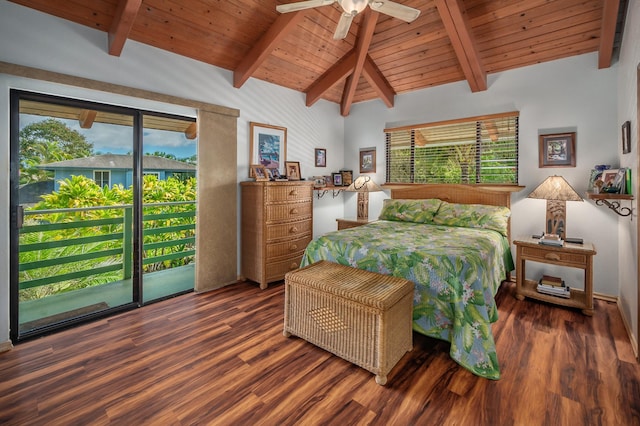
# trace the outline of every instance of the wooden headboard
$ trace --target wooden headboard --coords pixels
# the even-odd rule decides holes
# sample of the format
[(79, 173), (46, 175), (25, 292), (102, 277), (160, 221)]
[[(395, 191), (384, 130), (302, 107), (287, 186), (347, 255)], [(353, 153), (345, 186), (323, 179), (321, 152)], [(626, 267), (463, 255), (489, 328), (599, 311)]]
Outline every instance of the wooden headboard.
[[(392, 186), (386, 186), (385, 189), (391, 189), (391, 198), (396, 199), (426, 199), (435, 198), (452, 203), (471, 204), (480, 204), (510, 207), (511, 193), (522, 190), (525, 187), (519, 186), (508, 186), (484, 187), (472, 185), (456, 184), (410, 184), (412, 185)], [(511, 241), (510, 226), (510, 219), (508, 225), (508, 235), (509, 241)]]

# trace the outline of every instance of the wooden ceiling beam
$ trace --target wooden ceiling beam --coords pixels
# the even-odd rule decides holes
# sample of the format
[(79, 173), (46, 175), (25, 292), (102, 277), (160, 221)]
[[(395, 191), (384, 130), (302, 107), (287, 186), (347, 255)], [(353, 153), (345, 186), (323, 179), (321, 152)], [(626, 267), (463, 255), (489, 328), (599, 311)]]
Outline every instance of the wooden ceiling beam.
[(617, 20), (620, 2), (619, 0), (604, 0), (600, 38), (600, 41), (598, 53), (598, 68), (600, 69), (607, 68), (611, 66), (617, 24)]
[(356, 58), (356, 62), (352, 73), (348, 76), (343, 93), (341, 105), (341, 115), (347, 116), (350, 110), (360, 77), (361, 77), (365, 62), (375, 29), (379, 13), (368, 7), (363, 11), (363, 21), (359, 29), (355, 48)]
[(436, 6), (464, 74), (470, 86), (472, 92), (475, 92), (487, 90), (487, 84), (486, 71), (481, 62), (475, 39), (472, 34), (471, 27), (468, 18), (465, 14), (463, 5), (460, 0), (435, 0)]
[(136, 18), (138, 12), (142, 3), (142, 0), (120, 0), (110, 27), (108, 31), (108, 54), (120, 57), (125, 43), (128, 38)]
[(336, 84), (349, 76), (354, 70), (356, 62), (356, 50), (351, 50), (332, 67), (310, 86), (306, 91), (306, 106), (311, 106)]
[(90, 129), (95, 121), (97, 114), (97, 110), (91, 110), (85, 109), (80, 111), (78, 119), (80, 127), (84, 129)]
[(248, 80), (255, 71), (275, 48), (280, 41), (290, 33), (303, 18), (305, 14), (301, 11), (286, 13), (280, 15), (263, 36), (244, 57), (234, 71), (234, 87), (239, 88)]
[(391, 109), (394, 105), (394, 101), (396, 93), (369, 55), (367, 55), (363, 70), (363, 74), (369, 83), (386, 105)]

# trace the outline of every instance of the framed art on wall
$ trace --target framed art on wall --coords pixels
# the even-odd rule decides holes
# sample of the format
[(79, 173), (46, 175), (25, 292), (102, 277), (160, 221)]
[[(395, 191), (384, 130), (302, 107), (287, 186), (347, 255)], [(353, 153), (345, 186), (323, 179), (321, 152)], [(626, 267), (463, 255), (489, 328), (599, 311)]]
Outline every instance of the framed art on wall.
[[(287, 128), (251, 122), (250, 125), (250, 158), (249, 163), (262, 165), (269, 169), (275, 168), (280, 170), (286, 160), (286, 150)], [(253, 170), (251, 167), (249, 176), (253, 178)]]
[(376, 148), (365, 148), (360, 150), (360, 173), (376, 173)]
[(326, 149), (318, 148), (316, 148), (315, 151), (314, 155), (315, 159), (315, 166), (318, 167), (326, 167)]
[(576, 132), (569, 133), (539, 135), (539, 168), (550, 167), (576, 167)]

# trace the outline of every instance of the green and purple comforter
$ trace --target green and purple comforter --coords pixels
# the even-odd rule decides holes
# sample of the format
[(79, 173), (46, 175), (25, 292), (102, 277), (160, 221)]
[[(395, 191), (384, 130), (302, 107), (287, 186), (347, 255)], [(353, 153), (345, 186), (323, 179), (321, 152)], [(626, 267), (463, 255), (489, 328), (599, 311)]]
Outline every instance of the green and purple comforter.
[(324, 260), (383, 274), (406, 278), (415, 283), (413, 329), (419, 333), (451, 342), (450, 355), (457, 362), (477, 375), (491, 379), (499, 379), (500, 373), (491, 324), (497, 320), (498, 313), (494, 297), (501, 282), (514, 267), (506, 232), (509, 210), (502, 207), (451, 204), (437, 200), (385, 200), (381, 220), (364, 226), (329, 233), (312, 240), (305, 251), (301, 266)]

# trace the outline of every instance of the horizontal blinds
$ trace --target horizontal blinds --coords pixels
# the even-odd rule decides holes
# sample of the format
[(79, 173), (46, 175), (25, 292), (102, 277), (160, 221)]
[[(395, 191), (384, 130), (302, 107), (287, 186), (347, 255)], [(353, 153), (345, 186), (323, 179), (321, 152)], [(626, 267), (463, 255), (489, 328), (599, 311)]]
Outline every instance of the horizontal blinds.
[(387, 152), (387, 183), (489, 183), (513, 184), (518, 182), (518, 112), (500, 115), (472, 118), (451, 122), (428, 124), (386, 130)]

